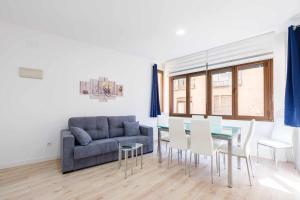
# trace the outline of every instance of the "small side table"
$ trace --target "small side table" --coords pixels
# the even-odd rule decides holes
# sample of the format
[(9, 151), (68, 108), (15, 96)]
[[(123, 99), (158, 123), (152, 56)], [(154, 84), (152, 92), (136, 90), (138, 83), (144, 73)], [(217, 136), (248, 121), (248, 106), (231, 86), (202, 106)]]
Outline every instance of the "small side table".
[[(124, 162), (125, 160), (124, 172), (125, 180), (127, 177), (128, 159), (128, 154), (131, 153), (131, 160), (134, 161), (134, 153), (135, 155), (135, 164), (137, 167), (138, 163), (138, 150), (139, 148), (141, 153), (140, 156), (141, 160), (140, 165), (141, 163), (141, 170), (143, 167), (143, 144), (139, 143), (130, 143), (126, 144), (119, 144), (119, 169), (121, 168), (121, 164), (123, 152), (124, 152), (125, 156)], [(131, 166), (131, 174), (133, 174), (133, 166)]]

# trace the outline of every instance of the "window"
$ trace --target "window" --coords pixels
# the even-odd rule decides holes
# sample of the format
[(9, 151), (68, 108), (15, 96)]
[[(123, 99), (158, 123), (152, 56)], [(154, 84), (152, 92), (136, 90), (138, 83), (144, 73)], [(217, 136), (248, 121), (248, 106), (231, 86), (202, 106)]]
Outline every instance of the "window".
[(172, 102), (173, 108), (172, 110), (174, 114), (186, 114), (187, 112), (186, 105), (186, 78), (184, 77), (182, 78), (177, 78), (173, 80), (172, 81), (172, 94), (173, 100)]
[(205, 114), (206, 112), (206, 77), (205, 73), (202, 73), (202, 74), (191, 76), (189, 80), (190, 80), (190, 113), (193, 114)]
[(229, 69), (213, 71), (211, 74), (212, 82), (212, 89), (211, 87), (212, 95), (212, 114), (215, 115), (232, 115), (232, 70), (230, 67)]
[(238, 67), (238, 83), (239, 81), (238, 90), (238, 116), (257, 116), (264, 117), (264, 66), (261, 64), (255, 64), (253, 65), (249, 65)]
[(158, 71), (158, 83), (159, 97), (160, 109), (162, 113), (163, 111), (163, 88), (164, 88), (163, 84), (164, 80), (164, 76), (163, 71), (159, 70)]
[[(273, 108), (272, 89), (273, 85), (272, 70), (272, 60), (266, 60), (257, 62), (245, 64), (219, 69), (210, 70), (206, 73), (204, 72), (200, 72), (171, 77), (170, 80), (170, 115), (190, 117), (193, 114), (216, 115), (222, 116), (226, 119), (246, 119), (267, 120), (273, 120)], [(186, 102), (189, 98), (189, 103)]]

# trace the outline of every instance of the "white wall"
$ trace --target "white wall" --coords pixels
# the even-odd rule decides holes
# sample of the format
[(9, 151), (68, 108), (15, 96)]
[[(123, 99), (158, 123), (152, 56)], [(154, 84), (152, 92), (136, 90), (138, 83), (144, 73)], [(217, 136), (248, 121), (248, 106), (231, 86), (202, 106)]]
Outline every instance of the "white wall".
[[(270, 44), (273, 52), (273, 66), (274, 88), (273, 92), (274, 110), (274, 119), (275, 121), (283, 117), (284, 107), (285, 82), (286, 80), (286, 43), (287, 35), (285, 31), (279, 31), (272, 34), (273, 40), (272, 44)], [(256, 156), (256, 144), (259, 139), (264, 139), (270, 137), (273, 126), (273, 122), (264, 122), (258, 121), (256, 127), (256, 131), (251, 144), (252, 148), (252, 155)], [(247, 133), (249, 125), (249, 121), (235, 120), (224, 120), (224, 124), (229, 125), (234, 125), (242, 127), (242, 138), (244, 138)], [(165, 87), (164, 92), (164, 108), (169, 108), (169, 78), (168, 74), (169, 72), (168, 65), (165, 65), (165, 78), (164, 83)], [(264, 148), (262, 149), (260, 156), (267, 158), (271, 158), (271, 153)], [(285, 160), (285, 155), (284, 150), (278, 153), (279, 160)], [(174, 70), (174, 67), (170, 67), (171, 70)], [(285, 137), (283, 132), (282, 137)], [(290, 159), (290, 157), (287, 158)]]
[[(154, 120), (149, 119), (150, 102), (151, 72), (152, 61), (134, 56), (63, 38), (58, 36), (35, 31), (0, 22), (0, 131), (0, 168), (8, 167), (21, 164), (56, 158), (59, 156), (59, 130), (67, 127), (67, 121), (69, 117), (80, 116), (113, 115), (136, 115), (138, 120), (144, 124), (153, 125)], [(79, 81), (97, 77), (104, 76), (119, 83), (124, 85), (124, 96), (104, 103), (79, 94)], [(45, 79), (41, 80), (18, 78), (18, 67), (29, 67), (43, 69)]]

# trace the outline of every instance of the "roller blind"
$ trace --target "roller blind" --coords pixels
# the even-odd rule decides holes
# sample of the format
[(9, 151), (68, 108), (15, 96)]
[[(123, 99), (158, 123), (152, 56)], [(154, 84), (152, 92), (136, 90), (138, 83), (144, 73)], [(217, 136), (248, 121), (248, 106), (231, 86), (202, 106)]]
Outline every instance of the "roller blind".
[(235, 65), (273, 58), (273, 47), (275, 36), (274, 32), (270, 32), (257, 36), (249, 38), (217, 47), (204, 51), (199, 52), (170, 60), (164, 63), (164, 65), (168, 70), (170, 76), (202, 71), (206, 70), (206, 63), (208, 63), (208, 69), (213, 69), (233, 66)]

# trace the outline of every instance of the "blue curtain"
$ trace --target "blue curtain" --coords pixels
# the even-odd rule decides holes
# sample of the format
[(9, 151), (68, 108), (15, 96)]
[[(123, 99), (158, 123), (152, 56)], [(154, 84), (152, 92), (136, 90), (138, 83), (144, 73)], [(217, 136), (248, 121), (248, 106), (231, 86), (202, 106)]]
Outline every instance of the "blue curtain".
[(152, 83), (151, 98), (151, 102), (150, 117), (156, 117), (161, 114), (160, 107), (159, 98), (158, 83), (158, 79), (157, 66), (155, 63), (153, 66), (152, 79)]
[(286, 125), (296, 127), (300, 127), (300, 27), (295, 29), (292, 25), (288, 30), (288, 55), (287, 78), (286, 82), (285, 101), (285, 116), (284, 120)]

